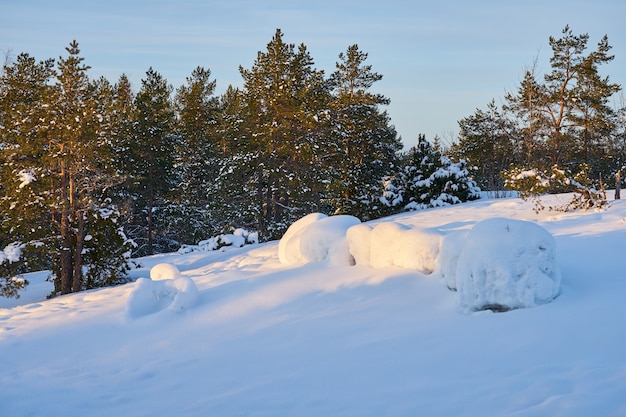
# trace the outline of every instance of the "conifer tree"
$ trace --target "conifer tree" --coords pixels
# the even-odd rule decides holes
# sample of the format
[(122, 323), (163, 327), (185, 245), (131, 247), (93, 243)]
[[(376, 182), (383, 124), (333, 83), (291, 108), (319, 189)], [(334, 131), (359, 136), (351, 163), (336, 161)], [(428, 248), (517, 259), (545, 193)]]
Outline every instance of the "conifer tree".
[(413, 210), (455, 204), (479, 198), (480, 189), (470, 176), (464, 160), (454, 163), (426, 140), (424, 135), (419, 135), (418, 144), (409, 151), (408, 160), (404, 168), (405, 197), (406, 209)]
[(216, 229), (208, 209), (210, 203), (214, 198), (212, 186), (218, 173), (219, 165), (218, 161), (219, 147), (218, 127), (219, 115), (219, 100), (214, 95), (216, 81), (210, 79), (211, 71), (198, 66), (187, 80), (187, 84), (180, 87), (177, 91), (175, 99), (177, 110), (177, 123), (180, 140), (176, 150), (176, 175), (178, 180), (171, 210), (171, 217), (178, 241), (186, 243), (194, 243), (215, 235)]
[(589, 38), (589, 34), (575, 35), (567, 25), (563, 30), (561, 38), (550, 37), (549, 41), (554, 55), (550, 59), (552, 69), (551, 73), (545, 75), (545, 83), (540, 87), (542, 110), (548, 123), (549, 135), (548, 142), (552, 166), (567, 162), (580, 163), (589, 162), (590, 153), (593, 140), (600, 137), (613, 127), (613, 114), (607, 103), (610, 97), (619, 90), (619, 85), (610, 83), (609, 78), (599, 76), (599, 65), (605, 64), (613, 60), (614, 56), (607, 54), (611, 48), (605, 35), (599, 43), (596, 50), (584, 56)]
[(305, 46), (284, 43), (282, 32), (278, 29), (264, 52), (259, 52), (252, 68), (248, 70), (240, 68), (244, 83), (243, 93), (245, 117), (245, 133), (241, 136), (246, 139), (247, 158), (245, 162), (255, 169), (249, 175), (256, 207), (256, 222), (262, 238), (272, 238), (280, 236), (290, 223), (304, 214), (319, 210), (322, 187), (318, 177), (322, 166), (320, 156), (326, 152), (323, 143), (319, 139), (323, 137), (327, 92), (323, 72), (313, 69), (313, 61)]
[(53, 233), (48, 210), (49, 198), (46, 194), (49, 189), (42, 176), (46, 168), (39, 163), (45, 151), (44, 146), (49, 120), (47, 116), (52, 77), (54, 73), (54, 63), (52, 59), (38, 62), (26, 53), (21, 53), (12, 64), (5, 66), (0, 81), (0, 126), (0, 209), (0, 296), (16, 297), (27, 282), (19, 278), (19, 274), (33, 270), (46, 269), (51, 266), (46, 257), (26, 256), (29, 252), (39, 252), (41, 241), (46, 240), (51, 246), (50, 237)]
[(173, 89), (161, 74), (150, 68), (142, 81), (142, 85), (135, 98), (135, 117), (130, 144), (126, 155), (127, 179), (125, 184), (132, 205), (127, 219), (129, 236), (138, 244), (136, 254), (147, 255), (175, 249), (178, 243), (166, 238), (168, 222), (163, 216), (167, 215), (168, 198), (177, 180), (172, 175), (175, 158), (174, 152), (178, 139), (175, 133), (175, 111), (171, 95)]
[[(47, 259), (53, 273), (54, 293), (66, 294), (84, 289), (86, 281), (84, 273), (90, 266), (84, 255), (88, 252), (86, 242), (92, 230), (87, 218), (102, 205), (102, 192), (116, 181), (110, 162), (111, 157), (109, 108), (111, 89), (106, 80), (90, 81), (86, 73), (89, 67), (84, 64), (75, 40), (67, 49), (68, 57), (60, 58), (55, 72), (51, 60), (38, 64), (23, 54), (16, 65), (6, 71), (2, 84), (9, 102), (2, 114), (10, 129), (3, 129), (2, 155), (5, 163), (2, 176), (7, 179), (3, 201), (3, 214), (13, 226), (7, 229), (5, 239), (17, 241), (25, 257), (18, 257), (21, 272), (30, 270), (29, 247), (38, 248), (38, 259)], [(100, 271), (105, 274), (111, 273), (121, 278), (125, 275), (125, 259)], [(112, 245), (104, 256), (111, 260), (121, 253), (113, 242), (107, 242)]]
[(517, 147), (515, 139), (518, 132), (515, 125), (497, 109), (494, 101), (491, 101), (486, 111), (478, 108), (474, 114), (459, 121), (460, 131), (458, 141), (451, 148), (450, 153), (459, 159), (465, 159), (477, 169), (473, 171), (474, 178), (481, 188), (488, 191), (498, 191), (503, 189), (504, 182), (501, 176), (502, 171), (508, 169), (511, 164), (519, 163), (523, 160), (526, 149), (522, 147)]
[(390, 123), (389, 115), (379, 107), (389, 104), (390, 100), (382, 95), (371, 93), (370, 88), (383, 77), (372, 70), (371, 65), (365, 65), (368, 54), (359, 50), (356, 44), (349, 47), (345, 53), (340, 53), (335, 72), (329, 77), (334, 97), (332, 108), (332, 133), (337, 151), (331, 173), (334, 177), (329, 190), (331, 203), (335, 208), (335, 213), (351, 214), (366, 220), (379, 216), (381, 211), (380, 198), (383, 193), (383, 179), (397, 170), (397, 153), (401, 150), (402, 146), (394, 127)]

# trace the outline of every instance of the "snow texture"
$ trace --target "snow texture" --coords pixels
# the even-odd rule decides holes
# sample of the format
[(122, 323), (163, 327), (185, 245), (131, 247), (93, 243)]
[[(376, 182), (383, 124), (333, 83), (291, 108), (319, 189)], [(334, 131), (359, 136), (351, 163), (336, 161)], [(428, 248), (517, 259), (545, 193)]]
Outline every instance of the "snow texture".
[(21, 189), (27, 186), (36, 180), (35, 174), (33, 170), (29, 169), (30, 170), (21, 170), (18, 174), (18, 181), (20, 181), (19, 188), (20, 189)]
[(443, 237), (440, 251), (437, 263), (437, 269), (439, 274), (449, 289), (456, 291), (457, 287), (456, 280), (456, 274), (458, 259), (468, 234), (468, 230), (460, 230), (450, 232)]
[(353, 265), (354, 261), (350, 253), (346, 239), (346, 231), (351, 227), (361, 223), (358, 218), (346, 215), (341, 215), (328, 217), (319, 213), (315, 213), (306, 216), (292, 224), (288, 229), (279, 243), (279, 257), (281, 262), (287, 264), (300, 264), (327, 261), (332, 265)]
[[(560, 293), (561, 273), (556, 261), (556, 244), (551, 234), (534, 222), (501, 218), (492, 218), (476, 224), (466, 236), (456, 263), (456, 285), (460, 307), (466, 311), (475, 311), (489, 309), (504, 311), (517, 308), (532, 307), (552, 301)], [(447, 266), (448, 272), (453, 268)], [(455, 262), (451, 256), (450, 261)]]

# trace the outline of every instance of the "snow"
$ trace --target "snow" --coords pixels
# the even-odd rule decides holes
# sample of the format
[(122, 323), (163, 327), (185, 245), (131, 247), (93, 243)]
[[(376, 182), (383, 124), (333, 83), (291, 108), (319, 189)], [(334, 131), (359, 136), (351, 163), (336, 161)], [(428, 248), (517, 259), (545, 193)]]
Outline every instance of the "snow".
[[(0, 299), (1, 416), (209, 416), (506, 416), (626, 416), (626, 331), (622, 320), (626, 316), (623, 244), (626, 239), (626, 201), (612, 201), (607, 209), (563, 213), (552, 211), (535, 212), (533, 203), (509, 197), (418, 211), (360, 224), (338, 221), (335, 245), (329, 242), (325, 217), (311, 216), (305, 228), (319, 240), (303, 236), (324, 260), (318, 262), (301, 256), (310, 250), (293, 248), (298, 238), (302, 243), (303, 231), (290, 230), (293, 238), (221, 251), (162, 254), (136, 260), (141, 265), (131, 272), (135, 281), (123, 286), (93, 290), (46, 300), (51, 288), (44, 272), (24, 276), (31, 282), (19, 300)], [(529, 244), (547, 236), (525, 223), (521, 227), (511, 220), (523, 220), (539, 226), (552, 237), (562, 279), (559, 295), (550, 302), (500, 313), (466, 310), (460, 302), (463, 281), (458, 272), (475, 266), (473, 262), (511, 262), (522, 265), (540, 265), (544, 257), (532, 255)], [(420, 272), (415, 266), (371, 265), (379, 251), (393, 251), (375, 240), (396, 234), (400, 241), (388, 240), (396, 250), (422, 247), (407, 236), (432, 246), (424, 252), (436, 258), (431, 274)], [(345, 255), (346, 245), (357, 265), (330, 262), (333, 250)], [(513, 227), (515, 237), (503, 239), (497, 231), (503, 222)], [(175, 271), (159, 280), (149, 279), (152, 268)], [(571, 195), (545, 197), (552, 207), (571, 199)], [(475, 248), (481, 238), (494, 252), (488, 255)], [(461, 288), (455, 292), (446, 288), (451, 280)], [(301, 261), (284, 263), (282, 258), (293, 256)]]
[(481, 222), (474, 226), (467, 235), (456, 262), (455, 274), (460, 306), (466, 311), (474, 311), (492, 308), (508, 310), (517, 308), (532, 307), (552, 301), (560, 293), (561, 273), (556, 261), (556, 244), (554, 238), (542, 227), (529, 221), (500, 218), (492, 218)]
[(30, 170), (21, 170), (18, 174), (18, 181), (20, 181), (20, 184), (18, 188), (21, 189), (25, 187), (36, 180), (35, 174), (33, 170), (29, 169)]
[(170, 312), (179, 312), (193, 307), (198, 297), (198, 291), (194, 281), (189, 278), (182, 275), (180, 271), (175, 265), (165, 262), (154, 265), (150, 270), (150, 279), (142, 278), (137, 279), (134, 288), (128, 298), (126, 309), (126, 317), (129, 319), (135, 319), (140, 317), (165, 311)]
[(177, 267), (170, 263), (165, 262), (154, 265), (150, 270), (150, 279), (153, 281), (172, 279), (176, 279), (182, 277), (182, 275)]
[(350, 254), (346, 240), (346, 231), (351, 227), (361, 223), (358, 218), (346, 215), (341, 215), (329, 217), (320, 213), (312, 213), (293, 223), (288, 229), (279, 242), (279, 258), (282, 263), (289, 264), (299, 264), (315, 262), (329, 261), (331, 265), (351, 265), (355, 262)]
[(19, 242), (14, 242), (7, 245), (0, 253), (0, 265), (6, 262), (11, 263), (16, 262), (20, 259), (22, 251), (24, 245)]

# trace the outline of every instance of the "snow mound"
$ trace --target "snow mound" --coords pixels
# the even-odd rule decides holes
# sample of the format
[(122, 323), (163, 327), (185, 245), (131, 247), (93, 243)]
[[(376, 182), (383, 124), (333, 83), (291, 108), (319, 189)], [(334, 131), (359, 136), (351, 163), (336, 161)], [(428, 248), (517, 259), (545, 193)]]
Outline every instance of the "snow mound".
[(449, 289), (455, 291), (457, 290), (456, 277), (456, 271), (459, 257), (468, 234), (468, 230), (461, 230), (459, 231), (452, 231), (444, 236), (441, 242), (441, 246), (437, 263), (437, 270)]
[[(466, 312), (484, 310), (506, 311), (512, 309), (530, 307), (550, 302), (559, 294), (561, 277), (556, 261), (556, 245), (553, 236), (543, 228), (533, 222), (500, 218), (492, 218), (476, 224), (467, 234), (456, 262), (455, 278), (459, 305)], [(451, 240), (452, 245), (459, 245), (460, 235)], [(453, 265), (453, 255), (447, 261)]]
[(432, 273), (436, 267), (442, 236), (438, 231), (428, 229), (412, 228), (396, 222), (383, 222), (372, 227), (368, 225), (362, 224), (351, 227), (347, 233), (348, 244), (352, 255), (358, 265), (363, 265), (380, 268), (392, 265), (410, 269), (415, 269), (426, 274)]
[(168, 263), (160, 263), (153, 266), (150, 271), (150, 278), (154, 281), (170, 279), (176, 279), (182, 277), (182, 275), (179, 270), (175, 265)]
[(198, 291), (194, 281), (189, 278), (182, 275), (176, 266), (166, 263), (162, 263), (154, 266), (150, 272), (151, 279), (140, 278), (136, 281), (135, 286), (129, 297), (126, 306), (126, 316), (129, 318), (136, 318), (164, 311), (180, 312), (191, 307), (196, 303), (198, 296)]
[(354, 261), (350, 253), (346, 237), (346, 233), (349, 228), (360, 223), (358, 218), (346, 215), (327, 216), (319, 213), (312, 213), (293, 223), (280, 240), (278, 250), (280, 263), (289, 264), (300, 264), (327, 261), (333, 265), (353, 265)]

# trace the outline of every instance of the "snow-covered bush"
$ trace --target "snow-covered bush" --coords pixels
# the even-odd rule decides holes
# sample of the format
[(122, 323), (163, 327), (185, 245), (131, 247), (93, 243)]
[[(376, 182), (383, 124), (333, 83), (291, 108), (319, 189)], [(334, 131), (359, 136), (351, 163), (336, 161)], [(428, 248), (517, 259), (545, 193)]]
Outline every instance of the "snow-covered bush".
[(347, 215), (326, 216), (320, 213), (312, 213), (293, 223), (285, 233), (279, 242), (278, 254), (280, 262), (287, 264), (294, 264), (327, 261), (334, 265), (352, 265), (354, 261), (348, 249), (346, 238), (346, 231), (351, 227), (361, 223), (358, 218)]
[(180, 270), (174, 265), (170, 263), (160, 263), (153, 266), (150, 270), (150, 279), (153, 281), (157, 281), (171, 279), (176, 279), (182, 277)]
[(478, 199), (480, 195), (480, 189), (470, 175), (464, 160), (455, 163), (435, 149), (424, 137), (420, 136), (418, 145), (411, 149), (403, 174), (405, 186), (405, 206), (406, 210), (412, 210), (456, 204), (467, 201)]
[(123, 284), (129, 282), (128, 273), (130, 269), (131, 253), (135, 243), (127, 237), (119, 223), (120, 214), (114, 206), (107, 204), (102, 207), (90, 211), (85, 214), (85, 222), (87, 233), (84, 239), (83, 248), (83, 288), (88, 289)]
[[(449, 286), (457, 288), (459, 306), (465, 311), (475, 311), (484, 310), (505, 311), (518, 308), (530, 307), (550, 302), (559, 294), (561, 278), (560, 270), (556, 262), (556, 245), (553, 236), (540, 226), (532, 222), (500, 218), (492, 218), (476, 224), (469, 232), (463, 241), (452, 277), (448, 277), (448, 281), (454, 279), (454, 284)], [(460, 240), (452, 239), (449, 243), (457, 246)], [(452, 254), (457, 250), (452, 249), (447, 253)], [(455, 258), (450, 256), (449, 261)]]
[(208, 239), (200, 241), (197, 245), (183, 245), (179, 248), (178, 253), (183, 254), (194, 252), (212, 251), (225, 248), (226, 247), (233, 247), (238, 248), (246, 245), (258, 243), (258, 232), (250, 232), (244, 229), (239, 228), (230, 233), (217, 235)]
[(140, 278), (136, 281), (135, 286), (129, 297), (126, 306), (126, 316), (131, 319), (164, 311), (179, 312), (187, 309), (191, 307), (196, 303), (198, 296), (198, 291), (194, 281), (189, 278), (182, 275), (176, 266), (168, 263), (162, 263), (154, 266), (150, 272), (151, 279)]
[(449, 289), (455, 291), (457, 290), (456, 277), (456, 271), (459, 257), (467, 236), (468, 232), (467, 230), (451, 231), (442, 238), (441, 245), (437, 262), (437, 272), (444, 281)]
[(19, 262), (25, 245), (20, 242), (13, 242), (5, 246), (4, 250), (0, 250), (0, 296), (19, 298), (19, 291), (27, 286), (29, 282), (19, 276), (19, 266), (14, 263)]
[(388, 266), (396, 266), (416, 270), (426, 274), (433, 272), (435, 268), (442, 235), (434, 230), (413, 228), (394, 222), (383, 222), (373, 226), (362, 224), (351, 227), (347, 232), (348, 245), (357, 265), (370, 266), (374, 268), (380, 268)]
[(582, 164), (578, 173), (572, 175), (570, 171), (554, 165), (548, 171), (535, 168), (526, 169), (518, 167), (513, 167), (502, 174), (505, 179), (505, 186), (509, 189), (517, 191), (522, 199), (534, 201), (535, 211), (538, 212), (546, 208), (541, 201), (541, 195), (548, 193), (564, 193), (569, 192), (574, 193), (572, 200), (564, 205), (556, 207), (549, 207), (550, 210), (567, 211), (575, 209), (586, 209), (602, 207), (607, 203), (606, 194), (601, 184), (597, 189), (589, 177), (590, 167), (586, 164)]

